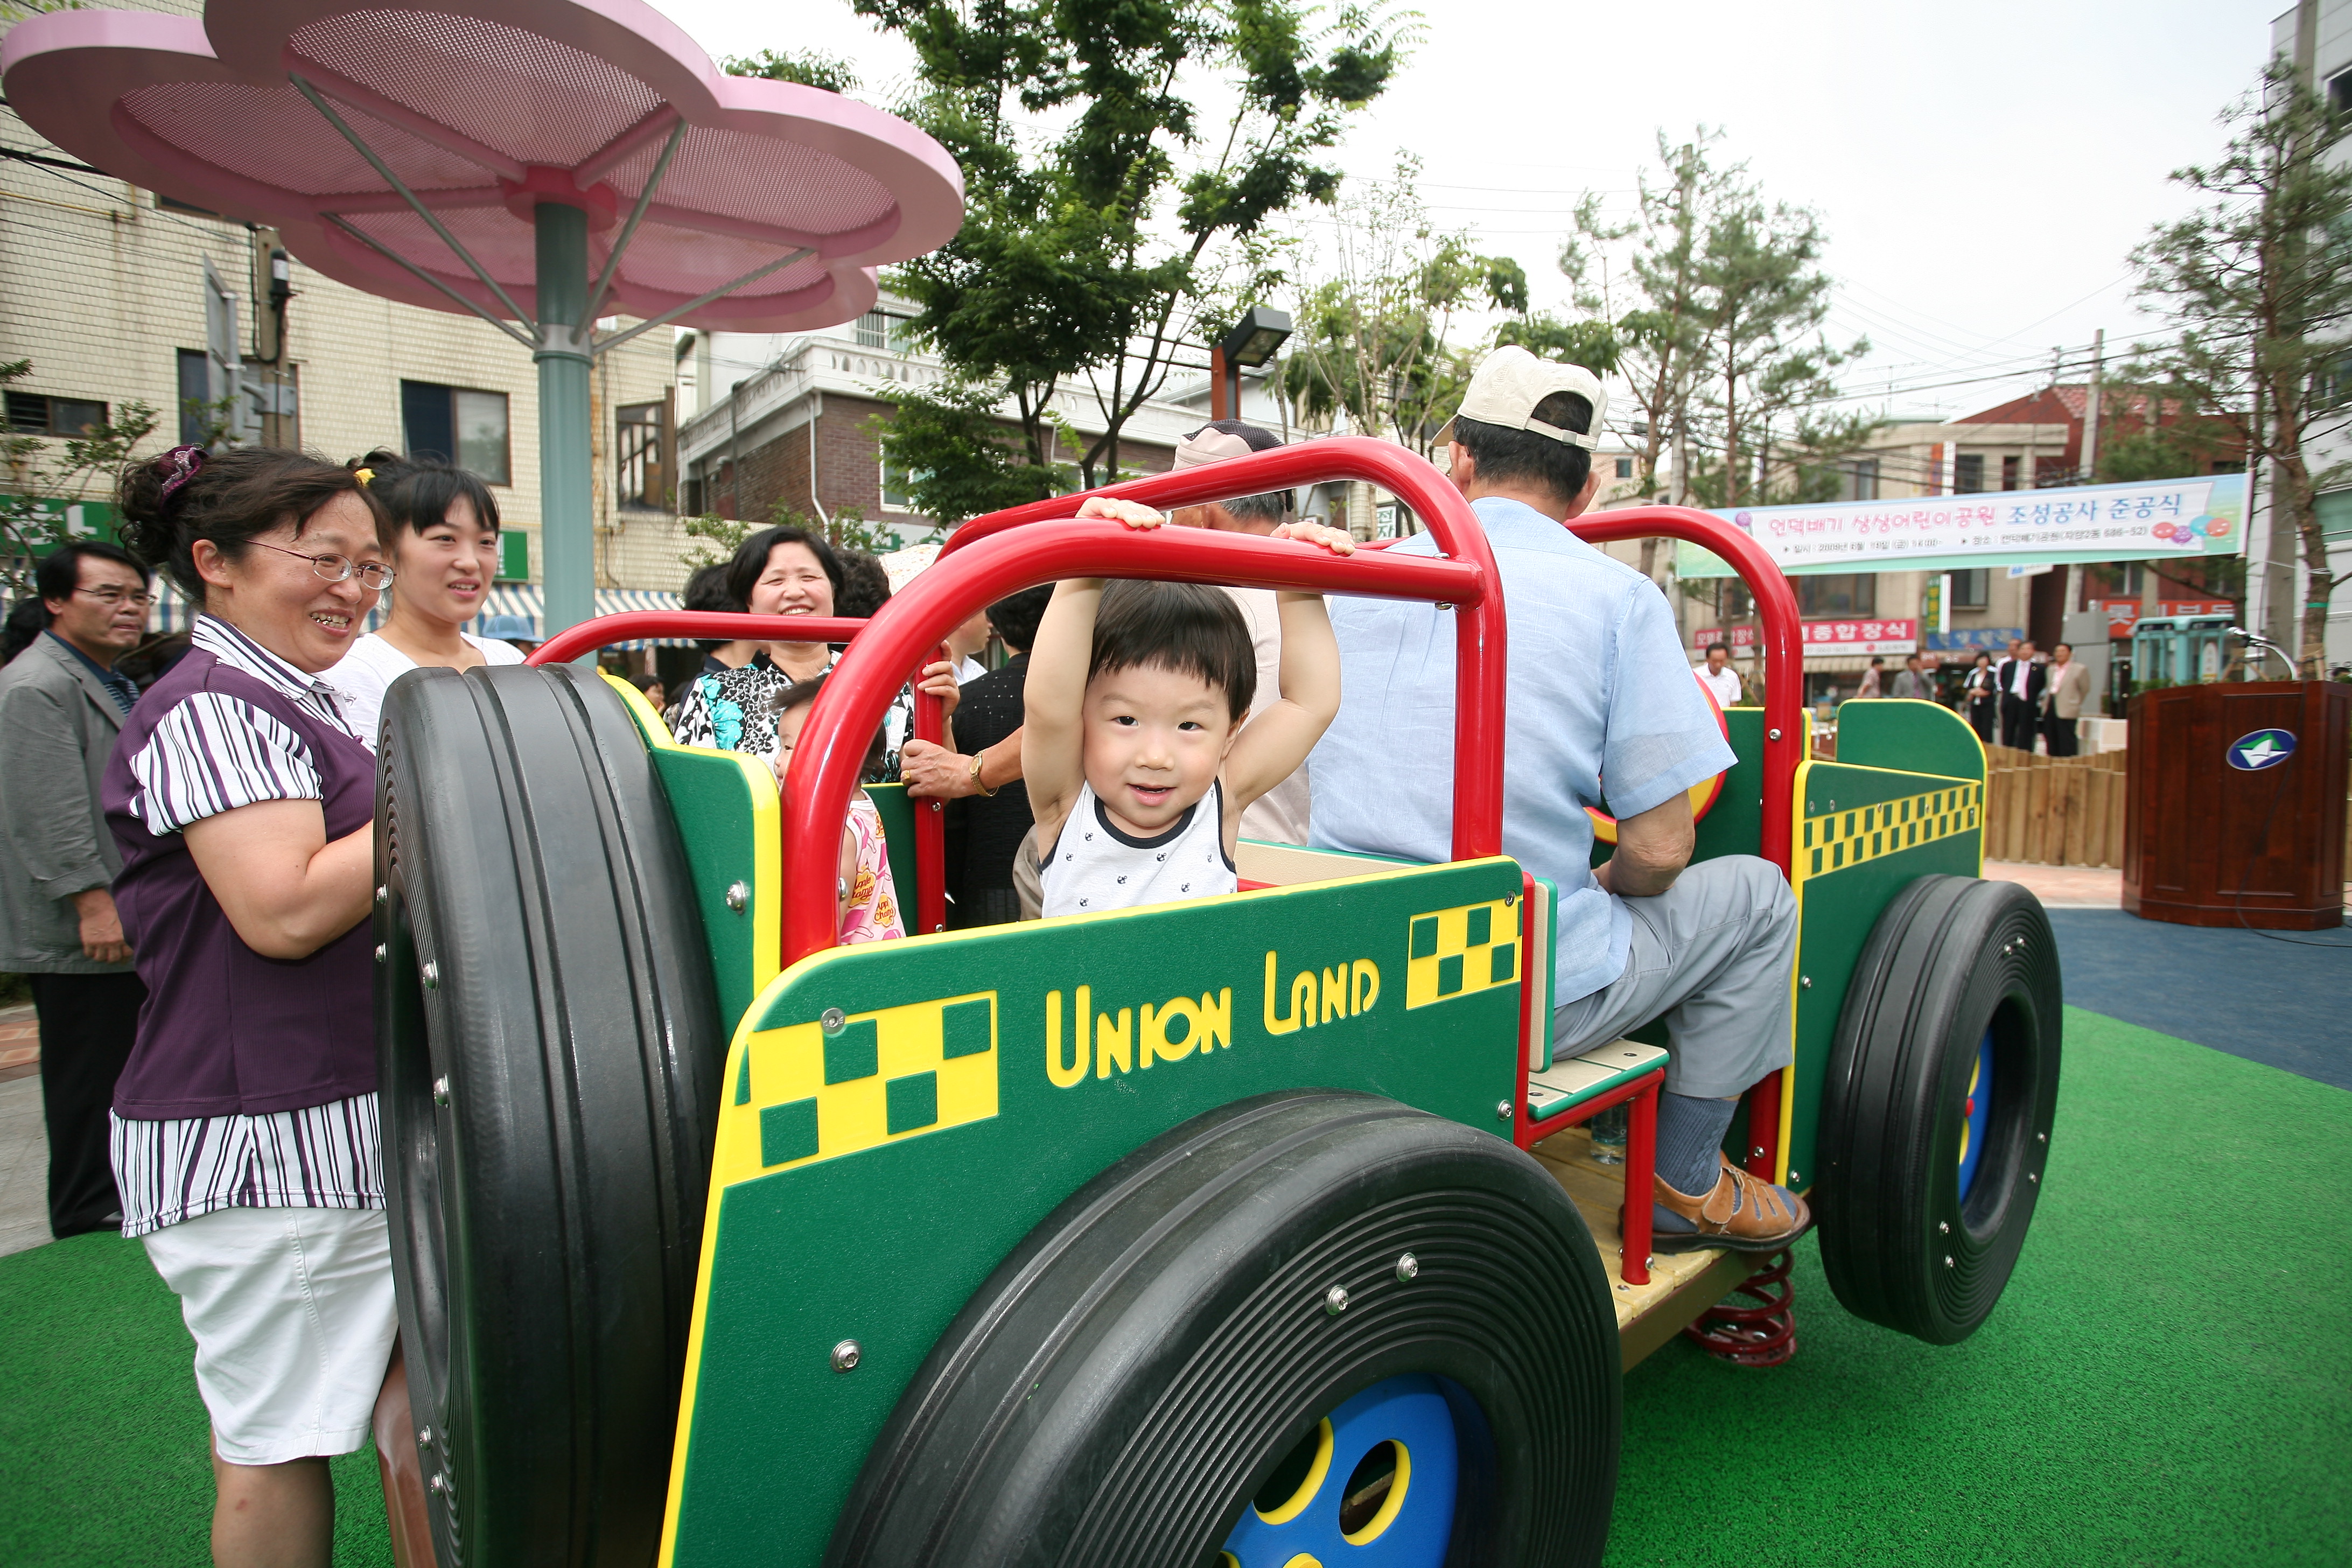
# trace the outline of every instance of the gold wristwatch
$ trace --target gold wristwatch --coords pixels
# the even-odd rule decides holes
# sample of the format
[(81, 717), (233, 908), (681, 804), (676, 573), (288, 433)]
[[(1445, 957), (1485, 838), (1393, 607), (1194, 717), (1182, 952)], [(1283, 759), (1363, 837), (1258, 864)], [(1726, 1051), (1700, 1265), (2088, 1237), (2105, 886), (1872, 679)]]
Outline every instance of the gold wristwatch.
[(972, 759), (970, 773), (970, 780), (974, 789), (983, 797), (992, 797), (998, 792), (985, 785), (982, 774), (983, 756), (976, 753)]

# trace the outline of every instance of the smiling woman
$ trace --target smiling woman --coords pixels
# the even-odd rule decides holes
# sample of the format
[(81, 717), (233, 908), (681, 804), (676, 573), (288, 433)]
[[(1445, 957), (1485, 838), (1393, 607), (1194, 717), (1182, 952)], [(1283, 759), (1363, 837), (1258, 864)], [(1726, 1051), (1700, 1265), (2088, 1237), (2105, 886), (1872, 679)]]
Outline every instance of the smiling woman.
[(382, 630), (362, 637), (326, 679), (346, 698), (345, 716), (361, 740), (374, 748), (385, 694), (398, 677), (423, 666), (463, 669), (523, 661), (510, 643), (465, 633), (461, 627), (479, 616), (497, 572), (500, 533), (499, 510), (485, 482), (474, 473), (431, 457), (404, 458), (380, 449), (349, 465), (390, 517), (389, 550), (399, 584)]
[[(793, 683), (816, 679), (831, 667), (834, 653), (826, 644), (778, 640), (762, 644), (746, 663), (732, 668), (718, 658), (706, 659), (705, 668), (687, 688), (671, 722), (677, 738), (682, 742), (776, 756), (780, 694)], [(726, 585), (729, 598), (752, 614), (782, 616), (832, 616), (844, 577), (837, 557), (824, 539), (793, 527), (777, 526), (757, 531), (744, 541), (726, 566)]]
[(113, 1100), (110, 1143), (126, 1237), (140, 1237), (196, 1342), (196, 1378), (210, 1417), (216, 1502), (212, 1539), (216, 1562), (327, 1563), (333, 1500), (325, 1458), (362, 1444), (395, 1330), (370, 1014), (373, 970), (364, 922), (371, 906), (375, 766), (322, 675), (339, 663), (389, 578), (381, 506), (353, 473), (297, 451), (181, 447), (126, 473), (120, 496), (127, 543), (203, 605), (187, 654), (145, 694), (125, 722), (100, 792), (122, 865), (112, 891), (148, 999)]

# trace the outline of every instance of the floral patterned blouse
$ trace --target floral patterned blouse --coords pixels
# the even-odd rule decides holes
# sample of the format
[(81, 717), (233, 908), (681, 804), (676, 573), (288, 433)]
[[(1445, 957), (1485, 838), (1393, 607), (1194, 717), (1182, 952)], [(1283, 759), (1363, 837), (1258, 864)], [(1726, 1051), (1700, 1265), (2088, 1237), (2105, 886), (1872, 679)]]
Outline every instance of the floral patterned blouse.
[(792, 679), (772, 662), (763, 648), (741, 668), (727, 668), (709, 660), (703, 672), (691, 680), (669, 717), (670, 727), (679, 743), (768, 755), (777, 751), (777, 697), (793, 684)]
[(856, 868), (839, 931), (839, 942), (848, 944), (899, 938), (906, 935), (887, 857), (884, 829), (877, 809), (861, 789), (853, 794), (845, 831), (856, 839)]

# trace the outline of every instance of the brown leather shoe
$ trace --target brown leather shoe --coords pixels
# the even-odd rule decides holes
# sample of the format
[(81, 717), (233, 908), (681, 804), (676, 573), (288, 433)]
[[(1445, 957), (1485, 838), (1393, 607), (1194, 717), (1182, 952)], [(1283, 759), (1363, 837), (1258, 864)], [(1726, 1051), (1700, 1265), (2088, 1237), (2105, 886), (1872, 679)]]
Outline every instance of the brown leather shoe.
[(1755, 1177), (1720, 1155), (1719, 1178), (1710, 1193), (1697, 1196), (1682, 1194), (1660, 1176), (1654, 1176), (1654, 1250), (1666, 1254), (1710, 1247), (1768, 1254), (1790, 1245), (1811, 1226), (1811, 1215), (1805, 1201), (1792, 1193)]

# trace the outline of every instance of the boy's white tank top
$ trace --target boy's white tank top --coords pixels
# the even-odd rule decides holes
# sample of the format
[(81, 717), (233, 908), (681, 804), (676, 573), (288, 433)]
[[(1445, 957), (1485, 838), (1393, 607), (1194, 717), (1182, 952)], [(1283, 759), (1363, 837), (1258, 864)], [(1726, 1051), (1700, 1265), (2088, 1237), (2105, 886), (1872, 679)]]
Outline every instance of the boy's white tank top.
[(1045, 917), (1101, 911), (1235, 892), (1238, 876), (1222, 844), (1222, 779), (1162, 834), (1141, 839), (1113, 826), (1090, 784), (1085, 784), (1043, 868), (1043, 913)]

